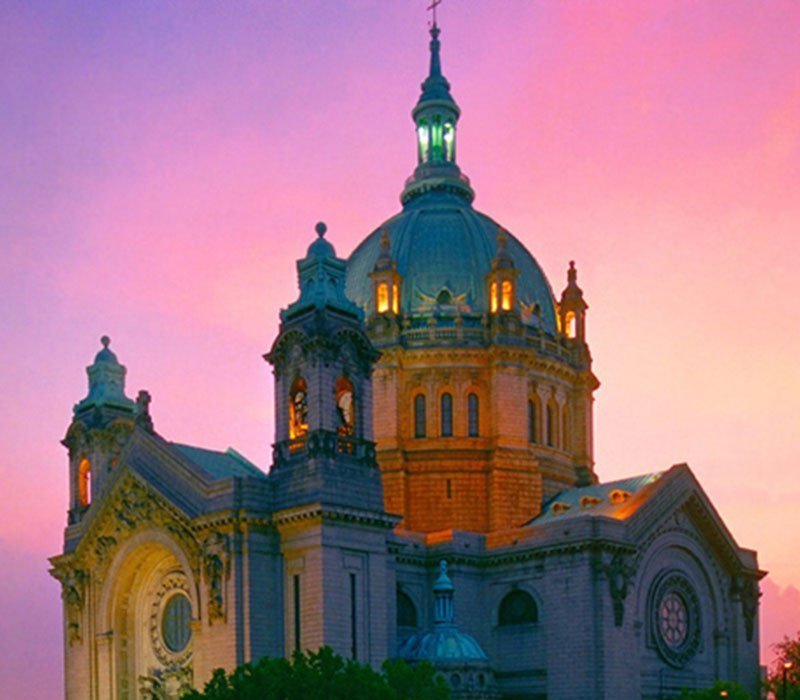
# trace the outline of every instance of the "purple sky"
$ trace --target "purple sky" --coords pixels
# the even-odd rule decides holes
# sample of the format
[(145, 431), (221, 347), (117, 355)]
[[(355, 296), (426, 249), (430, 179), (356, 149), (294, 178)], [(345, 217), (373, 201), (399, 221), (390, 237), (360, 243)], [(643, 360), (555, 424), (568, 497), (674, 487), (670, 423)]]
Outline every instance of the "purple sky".
[[(5, 0), (0, 6), (0, 394), (0, 476), (5, 495), (0, 513), (0, 559), (12, 574), (0, 579), (0, 673), (6, 698), (58, 698), (61, 694), (61, 632), (58, 585), (47, 576), (46, 557), (59, 552), (67, 502), (67, 459), (61, 444), (75, 402), (85, 395), (85, 369), (105, 332), (128, 372), (128, 395), (147, 387), (157, 430), (169, 439), (223, 449), (231, 445), (266, 468), (272, 435), (271, 377), (262, 357), (276, 333), (278, 310), (296, 297), (294, 261), (303, 254), (321, 218), (341, 256), (399, 208), (398, 195), (415, 159), (410, 113), (427, 65), (426, 2), (74, 1)], [(800, 529), (798, 525), (800, 434), (800, 278), (797, 273), (800, 227), (800, 4), (792, 0), (708, 2), (445, 1), (440, 9), (444, 69), (463, 112), (459, 128), (459, 162), (477, 190), (476, 204), (525, 242), (560, 292), (568, 260), (576, 259), (589, 310), (588, 337), (602, 385), (596, 400), (596, 467), (603, 481), (688, 461), (741, 546), (759, 549), (761, 566), (770, 571), (762, 604), (763, 647), (800, 628)]]

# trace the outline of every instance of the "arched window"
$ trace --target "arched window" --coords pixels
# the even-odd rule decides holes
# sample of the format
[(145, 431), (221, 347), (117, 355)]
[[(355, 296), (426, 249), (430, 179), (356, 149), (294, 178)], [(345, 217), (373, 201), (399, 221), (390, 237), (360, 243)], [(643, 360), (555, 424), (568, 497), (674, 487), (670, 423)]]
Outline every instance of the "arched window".
[(289, 401), (289, 439), (297, 439), (305, 436), (308, 431), (308, 412), (307, 385), (305, 381), (302, 377), (297, 377), (293, 382), (290, 390)]
[(452, 395), (449, 393), (442, 393), (440, 402), (441, 414), (441, 437), (451, 437), (453, 434), (453, 428)]
[(419, 162), (423, 163), (428, 161), (429, 155), (430, 135), (428, 125), (426, 120), (423, 119), (419, 121), (417, 129), (419, 150)]
[(490, 286), (490, 309), (492, 313), (497, 312), (499, 306), (498, 291), (498, 286), (497, 282), (492, 282)]
[(568, 338), (573, 339), (576, 337), (576, 315), (572, 310), (565, 315), (565, 333)]
[(396, 623), (398, 627), (416, 628), (418, 626), (417, 617), (417, 612), (416, 607), (410, 596), (398, 589), (396, 597), (397, 616)]
[(502, 283), (502, 293), (501, 308), (505, 311), (511, 311), (513, 304), (513, 286), (511, 280), (504, 280)]
[(477, 437), (479, 434), (479, 399), (476, 393), (470, 393), (468, 396), (468, 437)]
[(539, 415), (540, 413), (538, 400), (530, 399), (528, 402), (528, 434), (529, 442), (534, 443), (539, 443)]
[(569, 411), (567, 405), (564, 405), (562, 409), (562, 427), (561, 431), (562, 443), (562, 448), (566, 451), (568, 451), (570, 446), (569, 443), (570, 436), (569, 423)]
[(498, 617), (498, 626), (504, 626), (535, 623), (538, 622), (538, 610), (535, 602), (531, 595), (524, 591), (520, 590), (513, 590), (505, 596), (501, 602)]
[(91, 462), (84, 457), (79, 464), (78, 471), (78, 502), (80, 506), (88, 506), (91, 501)]
[(338, 435), (345, 437), (349, 437), (355, 435), (355, 401), (353, 385), (347, 378), (342, 376), (337, 379), (335, 387), (336, 397), (336, 407), (338, 418)]
[(556, 407), (552, 402), (548, 402), (546, 411), (547, 423), (547, 445), (550, 447), (555, 447), (557, 440), (557, 425), (558, 415)]
[(387, 283), (381, 283), (377, 285), (376, 302), (376, 308), (378, 313), (386, 313), (389, 309), (389, 289)]
[(446, 121), (443, 127), (443, 139), (445, 160), (452, 163), (455, 159), (455, 127), (453, 123), (449, 121)]
[(399, 286), (396, 280), (392, 287), (392, 310), (394, 314), (399, 314)]
[(426, 435), (426, 402), (424, 394), (418, 394), (414, 399), (414, 438), (424, 438)]

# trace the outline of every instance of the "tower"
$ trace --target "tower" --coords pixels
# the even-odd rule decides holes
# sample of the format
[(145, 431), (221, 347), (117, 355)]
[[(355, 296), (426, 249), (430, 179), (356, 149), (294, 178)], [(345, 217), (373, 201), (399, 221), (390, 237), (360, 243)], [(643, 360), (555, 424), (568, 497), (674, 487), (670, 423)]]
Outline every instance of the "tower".
[(149, 394), (145, 391), (140, 392), (135, 403), (125, 395), (126, 368), (120, 364), (114, 352), (109, 349), (110, 338), (104, 335), (101, 339), (102, 347), (87, 370), (89, 388), (87, 396), (74, 406), (73, 418), (63, 442), (69, 453), (69, 489), (70, 497), (68, 515), (69, 525), (79, 522), (90, 506), (94, 496), (102, 492), (106, 482), (116, 466), (116, 460), (122, 448), (126, 444), (136, 422), (151, 430), (152, 425), (149, 413)]
[(275, 500), (274, 523), (278, 529), (285, 566), (286, 652), (329, 645), (345, 657), (377, 663), (388, 655), (388, 611), (383, 601), (388, 577), (386, 537), (398, 520), (384, 513), (382, 489), (372, 436), (371, 370), (378, 354), (363, 329), (363, 314), (344, 294), (345, 261), (337, 257), (334, 248), (325, 238), (326, 226), (320, 222), (316, 227), (318, 238), (309, 246), (306, 257), (297, 263), (300, 297), (281, 312), (280, 333), (266, 359), (274, 366), (276, 434), (270, 478)]

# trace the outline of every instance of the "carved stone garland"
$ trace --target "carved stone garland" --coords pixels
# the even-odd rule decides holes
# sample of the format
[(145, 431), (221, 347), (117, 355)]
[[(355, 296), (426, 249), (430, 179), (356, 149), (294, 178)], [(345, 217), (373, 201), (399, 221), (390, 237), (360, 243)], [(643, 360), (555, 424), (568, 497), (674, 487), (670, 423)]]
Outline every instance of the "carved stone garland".
[(214, 532), (205, 539), (202, 547), (203, 555), (203, 572), (208, 592), (208, 616), (210, 625), (215, 620), (225, 620), (225, 586), (230, 574), (230, 553), (229, 540), (227, 536), (218, 532)]
[(82, 614), (85, 602), (86, 585), (88, 581), (88, 574), (81, 569), (70, 567), (57, 567), (52, 574), (62, 583), (62, 598), (66, 612), (67, 638), (69, 646), (82, 641), (81, 624)]
[(602, 553), (598, 553), (598, 557), (595, 563), (595, 570), (605, 575), (608, 582), (610, 596), (612, 601), (614, 616), (614, 623), (616, 627), (622, 627), (624, 615), (624, 603), (629, 591), (630, 584), (635, 574), (636, 568), (630, 558), (617, 551), (607, 563), (602, 560)]

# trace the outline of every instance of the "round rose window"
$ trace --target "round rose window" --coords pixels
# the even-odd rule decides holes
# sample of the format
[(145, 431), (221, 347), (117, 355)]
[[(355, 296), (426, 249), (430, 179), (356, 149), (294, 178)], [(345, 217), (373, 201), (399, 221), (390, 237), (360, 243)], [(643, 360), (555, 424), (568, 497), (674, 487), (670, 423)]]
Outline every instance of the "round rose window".
[(685, 665), (698, 651), (701, 638), (700, 611), (699, 600), (690, 582), (682, 574), (674, 573), (661, 578), (653, 590), (651, 613), (653, 641), (661, 657), (671, 665), (679, 668)]
[(675, 591), (671, 591), (662, 597), (659, 613), (659, 623), (660, 633), (666, 644), (672, 648), (679, 648), (686, 640), (688, 629), (688, 611), (682, 598)]

